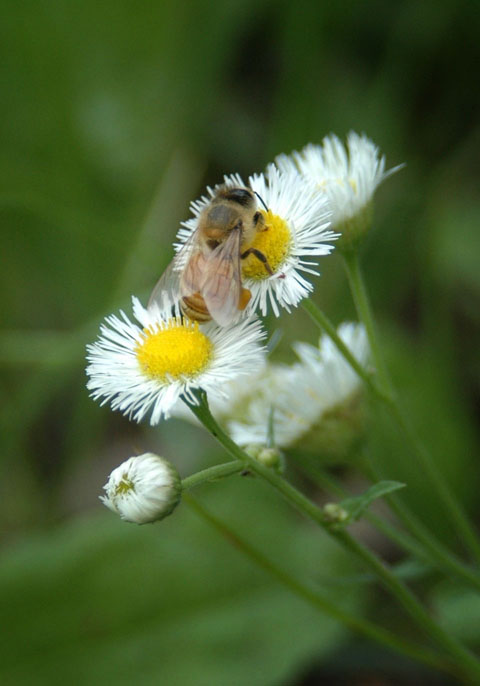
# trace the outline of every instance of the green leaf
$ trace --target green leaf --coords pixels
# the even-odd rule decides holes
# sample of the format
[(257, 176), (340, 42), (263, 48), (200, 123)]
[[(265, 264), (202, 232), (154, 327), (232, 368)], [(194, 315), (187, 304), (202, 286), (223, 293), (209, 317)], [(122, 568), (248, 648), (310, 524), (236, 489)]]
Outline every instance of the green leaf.
[(362, 494), (357, 496), (346, 499), (338, 503), (329, 503), (324, 507), (324, 511), (327, 518), (331, 520), (332, 524), (335, 528), (342, 528), (359, 519), (367, 509), (373, 501), (401, 488), (405, 487), (406, 484), (395, 481), (383, 480), (372, 486)]

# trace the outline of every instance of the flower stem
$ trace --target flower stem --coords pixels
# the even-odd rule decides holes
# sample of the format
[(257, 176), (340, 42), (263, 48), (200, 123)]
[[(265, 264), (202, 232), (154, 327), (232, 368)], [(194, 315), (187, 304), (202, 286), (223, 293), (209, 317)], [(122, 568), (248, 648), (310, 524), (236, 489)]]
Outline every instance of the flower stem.
[(378, 338), (366, 287), (362, 276), (358, 257), (358, 253), (355, 251), (344, 254), (344, 264), (345, 264), (350, 287), (358, 315), (365, 327), (375, 367), (378, 380), (382, 389), (388, 395), (392, 395), (392, 388), (390, 380), (379, 345)]
[(302, 307), (310, 316), (313, 320), (332, 340), (337, 348), (357, 374), (374, 394), (384, 400), (390, 399), (388, 395), (383, 393), (377, 386), (374, 375), (366, 370), (357, 360), (343, 341), (338, 334), (336, 328), (328, 318), (316, 304), (308, 298), (302, 301)]
[(390, 412), (402, 430), (416, 454), (425, 473), (438, 493), (455, 524), (460, 535), (460, 539), (469, 550), (478, 564), (480, 564), (480, 541), (462, 506), (448, 485), (442, 473), (438, 470), (430, 453), (420, 441), (410, 423), (405, 416), (397, 403), (391, 403)]
[[(418, 558), (430, 564), (436, 564), (432, 560), (427, 551), (410, 535), (400, 530), (391, 523), (369, 512), (365, 512), (364, 516), (372, 525), (401, 548)], [(318, 485), (326, 491), (341, 499), (351, 497), (351, 494), (344, 488), (332, 477), (324, 472), (314, 461), (303, 455), (295, 451), (293, 454), (295, 461), (300, 463), (306, 474)], [(474, 586), (478, 588), (480, 581), (474, 574)], [(378, 481), (381, 479), (377, 478), (372, 481)]]
[(212, 466), (189, 476), (182, 480), (182, 490), (185, 491), (203, 484), (203, 483), (227, 477), (240, 472), (245, 468), (245, 462), (238, 459), (233, 461)]
[[(364, 515), (371, 524), (399, 546), (419, 559), (443, 571), (448, 575), (455, 574), (462, 582), (467, 583), (476, 590), (480, 591), (480, 576), (475, 570), (464, 564), (426, 528), (423, 524), (403, 503), (395, 494), (384, 496), (390, 507), (404, 527), (411, 535), (400, 530), (391, 523), (369, 512)], [(349, 493), (332, 477), (328, 475), (318, 466), (318, 462), (301, 453), (295, 451), (293, 455), (295, 461), (300, 463), (305, 472), (322, 488), (340, 498), (349, 497)], [(367, 476), (373, 484), (380, 481), (381, 477), (374, 467), (371, 460), (367, 455), (363, 454), (362, 465)]]
[[(437, 539), (430, 532), (416, 516), (413, 512), (408, 509), (401, 500), (393, 494), (384, 496), (391, 509), (407, 530), (411, 532), (424, 547), (420, 549), (421, 555), (416, 553), (448, 574), (454, 574), (460, 579), (467, 582), (478, 591), (480, 590), (480, 577), (477, 571), (464, 564), (445, 546)], [(370, 458), (365, 455), (363, 463), (365, 472), (373, 484), (381, 479)]]
[(192, 509), (254, 563), (286, 587), (296, 595), (302, 598), (318, 610), (345, 625), (352, 630), (384, 646), (413, 659), (440, 670), (455, 674), (455, 669), (440, 656), (434, 652), (399, 638), (389, 631), (367, 620), (360, 619), (341, 609), (317, 591), (313, 590), (267, 558), (248, 542), (209, 512), (188, 494), (184, 499)]
[(455, 659), (458, 669), (468, 678), (480, 680), (480, 663), (473, 654), (465, 648), (435, 623), (423, 606), (409, 589), (367, 548), (351, 537), (346, 531), (337, 529), (331, 527), (322, 510), (288, 482), (275, 472), (253, 459), (231, 440), (211, 415), (205, 392), (198, 393), (199, 405), (194, 405), (184, 398), (184, 400), (200, 421), (232, 456), (245, 462), (251, 471), (262, 477), (275, 488), (293, 505), (301, 512), (314, 521), (331, 536), (356, 557), (360, 559), (376, 576), (385, 588), (387, 588), (419, 626), (425, 631), (426, 635), (432, 638)]
[[(398, 496), (392, 496), (391, 502), (395, 502), (398, 509), (397, 514), (408, 530), (432, 552), (431, 562), (436, 558), (436, 565), (445, 568), (458, 575), (461, 579), (478, 588), (480, 578), (477, 572), (465, 564), (442, 545), (438, 540), (403, 504)], [(400, 417), (397, 413), (395, 400), (391, 395), (380, 390), (374, 377), (366, 372), (355, 359), (338, 335), (334, 326), (322, 311), (312, 302), (308, 300), (303, 302), (303, 307), (310, 315), (313, 320), (332, 340), (337, 348), (364, 382), (374, 397), (383, 403), (394, 420), (399, 424)], [(412, 443), (412, 437), (410, 436), (411, 447), (413, 452), (417, 452), (418, 448), (417, 442)], [(402, 517), (398, 514), (402, 510)], [(404, 431), (406, 427), (401, 427)]]
[(437, 468), (429, 452), (420, 441), (413, 428), (401, 409), (395, 396), (392, 385), (387, 372), (376, 333), (373, 315), (359, 262), (358, 253), (354, 252), (344, 255), (344, 260), (352, 294), (358, 314), (366, 329), (374, 363), (377, 371), (380, 388), (384, 395), (389, 412), (403, 432), (427, 476), (438, 493), (456, 526), (461, 538), (468, 547), (478, 563), (480, 563), (480, 541), (461, 505), (447, 484), (442, 474)]

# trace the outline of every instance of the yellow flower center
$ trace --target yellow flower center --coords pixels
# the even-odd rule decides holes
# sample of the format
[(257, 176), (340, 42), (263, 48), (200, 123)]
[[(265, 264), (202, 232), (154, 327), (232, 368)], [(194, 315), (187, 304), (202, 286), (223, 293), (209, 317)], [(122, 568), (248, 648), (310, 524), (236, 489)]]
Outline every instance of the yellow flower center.
[(133, 482), (127, 478), (126, 472), (122, 477), (122, 479), (117, 485), (115, 489), (115, 496), (116, 496), (128, 493), (130, 491), (135, 490)]
[[(241, 248), (244, 250), (251, 247), (261, 252), (265, 257), (273, 272), (277, 272), (284, 262), (290, 251), (292, 242), (291, 233), (285, 220), (269, 211), (265, 212), (261, 211), (265, 219), (265, 227), (257, 232), (253, 241), (250, 245)], [(242, 263), (242, 273), (243, 277), (261, 280), (269, 277), (269, 274), (261, 260), (254, 254), (250, 254)]]
[(171, 378), (176, 379), (186, 377), (194, 377), (204, 370), (212, 355), (213, 345), (207, 336), (199, 330), (198, 324), (179, 317), (170, 319), (163, 328), (158, 327), (146, 329), (142, 332), (143, 341), (137, 345), (136, 352), (138, 361), (143, 373), (150, 378), (164, 381)]

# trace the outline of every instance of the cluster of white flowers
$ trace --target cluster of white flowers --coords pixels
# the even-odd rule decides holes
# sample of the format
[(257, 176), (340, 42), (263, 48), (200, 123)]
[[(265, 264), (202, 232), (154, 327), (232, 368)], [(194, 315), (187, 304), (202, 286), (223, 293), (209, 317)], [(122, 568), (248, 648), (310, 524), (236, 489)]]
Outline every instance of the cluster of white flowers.
[[(317, 347), (304, 342), (296, 342), (292, 346), (299, 360), (291, 365), (267, 362), (252, 374), (230, 381), (225, 389), (229, 401), (220, 401), (214, 398), (211, 407), (216, 417), (226, 426), (234, 441), (243, 446), (255, 444), (266, 445), (270, 442), (272, 430), (275, 446), (286, 448), (294, 444), (314, 427), (320, 424), (324, 415), (347, 404), (361, 390), (361, 381), (328, 336), (323, 335)], [(369, 350), (367, 338), (363, 325), (346, 322), (338, 327), (337, 334), (363, 368), (368, 364)], [(183, 403), (177, 403), (172, 410), (173, 416), (195, 422), (195, 417)]]
[[(106, 318), (97, 341), (88, 346), (87, 386), (93, 397), (139, 422), (148, 416), (152, 425), (176, 413), (182, 397), (196, 404), (195, 389), (206, 390), (212, 409), (222, 415), (233, 438), (242, 445), (267, 442), (268, 418), (273, 410), (276, 445), (288, 446), (312, 426), (333, 403), (340, 403), (354, 391), (358, 379), (328, 339), (322, 339), (320, 349), (303, 344), (294, 345), (299, 361), (292, 366), (267, 364), (263, 341), (265, 334), (256, 313), (280, 315), (282, 309), (289, 311), (314, 290), (310, 276), (317, 275), (319, 260), (330, 253), (350, 220), (360, 217), (363, 224), (376, 187), (391, 172), (385, 172), (385, 160), (368, 138), (350, 133), (347, 150), (335, 136), (326, 137), (321, 146), (308, 146), (300, 153), (280, 157), (262, 174), (252, 175), (246, 184), (238, 175), (226, 176), (222, 185), (207, 189), (207, 195), (192, 203), (192, 217), (180, 227), (175, 246), (177, 256), (156, 290), (146, 309), (133, 297), (133, 322), (123, 312)], [(181, 274), (193, 260), (191, 250), (201, 219), (221, 188), (259, 198), (255, 214), (260, 228), (249, 244), (236, 243), (243, 256), (227, 261), (217, 240), (210, 250), (218, 256), (218, 279), (186, 298), (178, 284), (189, 280)], [(363, 328), (345, 324), (338, 332), (362, 365), (366, 360), (367, 349)], [(229, 322), (213, 317), (206, 307), (207, 290), (213, 304), (219, 288), (234, 301), (235, 316)], [(106, 504), (119, 512), (119, 495), (112, 496), (108, 484)], [(231, 273), (238, 282), (231, 295), (224, 279)], [(190, 311), (204, 315), (187, 318)], [(210, 260), (210, 252), (198, 259)]]
[[(318, 347), (303, 342), (292, 345), (300, 361), (290, 366), (274, 364), (268, 365), (258, 383), (252, 383), (249, 395), (243, 398), (241, 411), (227, 419), (227, 425), (234, 440), (242, 446), (254, 443), (265, 444), (269, 441), (269, 431), (273, 427), (273, 438), (277, 446), (286, 448), (297, 442), (301, 437), (321, 422), (323, 414), (348, 402), (361, 388), (360, 379), (327, 336), (322, 336)], [(362, 366), (367, 365), (369, 350), (364, 327), (358, 324), (343, 323), (336, 332)]]

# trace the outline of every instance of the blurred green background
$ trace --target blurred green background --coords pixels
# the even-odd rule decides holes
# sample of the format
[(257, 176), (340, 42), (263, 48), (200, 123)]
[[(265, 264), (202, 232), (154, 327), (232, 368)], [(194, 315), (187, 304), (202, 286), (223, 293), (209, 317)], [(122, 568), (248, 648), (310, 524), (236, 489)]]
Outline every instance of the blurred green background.
[[(364, 265), (392, 374), (408, 405), (417, 428), (473, 517), (478, 519), (480, 370), (478, 351), (480, 320), (479, 94), (475, 65), (479, 63), (480, 15), (478, 4), (451, 0), (388, 2), (296, 3), (241, 0), (156, 3), (28, 0), (3, 3), (0, 34), (2, 92), (0, 170), (2, 332), (0, 336), (2, 427), (0, 498), (3, 548), (0, 581), (3, 628), (0, 680), (2, 684), (84, 683), (281, 686), (316, 683), (420, 683), (440, 683), (417, 667), (362, 641), (310, 609), (256, 569), (184, 506), (160, 525), (139, 528), (119, 522), (96, 499), (111, 469), (131, 454), (152, 450), (174, 461), (183, 476), (224, 458), (210, 439), (199, 430), (173, 420), (155, 429), (135, 425), (90, 400), (85, 389), (85, 344), (95, 338), (102, 316), (128, 305), (132, 293), (145, 298), (172, 255), (171, 242), (192, 201), (225, 173), (261, 171), (275, 155), (320, 140), (328, 133), (366, 132), (387, 156), (387, 168), (405, 161), (408, 165), (377, 192), (375, 228), (363, 253)], [(202, 489), (198, 496), (212, 511), (255, 540), (261, 549), (302, 577), (316, 581), (347, 608), (386, 618), (390, 626), (410, 630), (401, 614), (370, 586), (329, 586), (332, 577), (355, 572), (346, 558), (253, 479), (234, 480)], [(407, 481), (406, 497), (438, 535), (457, 546), (429, 486), (390, 427), (378, 424), (370, 441), (389, 478)], [(480, 609), (461, 591), (431, 575), (416, 583), (439, 613), (471, 643), (480, 642)], [(335, 322), (355, 317), (340, 259), (334, 255), (325, 260), (314, 298)], [(289, 344), (295, 337), (312, 341), (318, 335), (302, 311), (267, 324), (285, 334), (275, 356), (292, 360)], [(400, 553), (364, 532), (393, 562)], [(341, 473), (349, 485), (356, 472), (344, 466)]]

